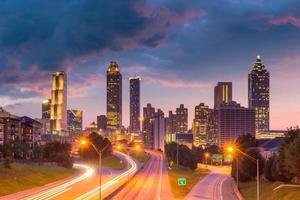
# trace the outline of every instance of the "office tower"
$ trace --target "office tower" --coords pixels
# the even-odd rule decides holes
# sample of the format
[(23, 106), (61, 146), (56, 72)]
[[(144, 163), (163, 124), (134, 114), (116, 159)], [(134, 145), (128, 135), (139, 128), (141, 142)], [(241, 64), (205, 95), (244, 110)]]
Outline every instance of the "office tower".
[(165, 129), (166, 135), (166, 142), (168, 143), (177, 141), (176, 140), (175, 131), (176, 119), (176, 115), (171, 111), (169, 111), (169, 116), (165, 118), (165, 123), (166, 131)]
[(185, 106), (182, 104), (181, 103), (179, 108), (176, 108), (176, 116), (175, 129), (175, 133), (187, 133), (188, 127), (188, 109), (183, 107)]
[(67, 110), (68, 120), (68, 131), (72, 133), (81, 133), (83, 129), (82, 128), (83, 112), (81, 110), (73, 109), (69, 109), (71, 110)]
[(207, 140), (207, 131), (209, 115), (210, 110), (208, 106), (203, 103), (201, 103), (195, 107), (195, 117), (193, 121), (193, 124), (192, 129), (193, 133), (194, 145), (197, 147), (201, 145), (202, 144), (206, 144)]
[(97, 130), (101, 132), (103, 131), (104, 133), (107, 129), (107, 117), (104, 115), (100, 115), (98, 116), (97, 117)]
[(143, 140), (145, 147), (150, 148), (152, 148), (154, 143), (154, 141), (152, 133), (152, 127), (151, 120), (154, 115), (155, 111), (155, 108), (151, 106), (152, 105), (148, 103), (146, 107), (143, 108), (143, 120), (142, 124)]
[(255, 110), (243, 107), (242, 107), (238, 104), (233, 101), (227, 104), (222, 104), (219, 108), (217, 112), (218, 128), (218, 145), (221, 147), (234, 143), (237, 138), (242, 135), (250, 134), (254, 136), (255, 136)]
[(269, 72), (265, 67), (261, 60), (260, 56), (257, 56), (256, 62), (251, 71), (248, 75), (248, 104), (249, 108), (253, 108), (255, 111), (255, 117), (256, 131), (257, 133), (267, 131), (269, 130), (269, 115), (270, 107), (269, 109), (270, 102), (269, 104), (270, 98), (270, 76)]
[(232, 100), (232, 82), (218, 82), (214, 89), (214, 108), (218, 108), (221, 104), (226, 103), (230, 103)]
[(131, 77), (129, 78), (130, 84), (130, 131), (137, 133), (140, 132), (140, 84), (141, 78), (136, 76), (137, 77)]
[(121, 75), (119, 67), (116, 61), (111, 61), (111, 63), (107, 70), (107, 116), (106, 114), (107, 120), (107, 129), (112, 132), (119, 130), (122, 125), (122, 75)]
[(50, 128), (52, 133), (55, 134), (61, 135), (65, 135), (67, 130), (67, 77), (65, 72), (61, 71), (57, 72), (52, 73), (52, 81), (51, 100), (50, 121)]
[(208, 112), (208, 117), (207, 130), (207, 143), (211, 145), (217, 145), (218, 143), (218, 129), (217, 112), (218, 114), (217, 110), (213, 109), (209, 109)]
[(155, 112), (151, 119), (152, 130), (151, 130), (154, 142), (152, 148), (156, 150), (164, 150), (165, 134), (165, 123), (164, 114), (162, 110), (158, 109), (157, 112)]
[(42, 101), (42, 119), (40, 119), (40, 123), (42, 123), (42, 134), (49, 134), (51, 131), (50, 126), (51, 110), (51, 99), (46, 99)]

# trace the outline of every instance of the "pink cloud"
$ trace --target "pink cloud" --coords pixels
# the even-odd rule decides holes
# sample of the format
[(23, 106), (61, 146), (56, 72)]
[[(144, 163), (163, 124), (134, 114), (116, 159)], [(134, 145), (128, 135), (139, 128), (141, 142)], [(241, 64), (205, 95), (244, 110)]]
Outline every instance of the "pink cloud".
[(274, 25), (278, 25), (291, 24), (295, 26), (300, 27), (300, 18), (299, 18), (295, 16), (289, 15), (290, 16), (278, 17), (280, 18), (269, 17), (268, 21), (270, 21), (268, 22)]
[(177, 79), (171, 78), (161, 78), (148, 76), (144, 76), (146, 77), (143, 77), (144, 82), (150, 84), (158, 84), (164, 87), (175, 88), (204, 88), (211, 87), (211, 84), (209, 83), (204, 83), (197, 81), (189, 81)]

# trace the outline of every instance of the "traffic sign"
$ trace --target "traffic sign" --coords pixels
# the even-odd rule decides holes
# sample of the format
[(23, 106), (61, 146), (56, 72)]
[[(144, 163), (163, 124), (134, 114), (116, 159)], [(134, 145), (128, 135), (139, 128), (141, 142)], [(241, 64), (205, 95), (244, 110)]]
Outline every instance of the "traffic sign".
[(186, 178), (178, 178), (178, 185), (181, 186), (185, 186), (186, 184)]
[(220, 154), (213, 154), (212, 156), (212, 160), (215, 162), (221, 162), (223, 160), (223, 156)]

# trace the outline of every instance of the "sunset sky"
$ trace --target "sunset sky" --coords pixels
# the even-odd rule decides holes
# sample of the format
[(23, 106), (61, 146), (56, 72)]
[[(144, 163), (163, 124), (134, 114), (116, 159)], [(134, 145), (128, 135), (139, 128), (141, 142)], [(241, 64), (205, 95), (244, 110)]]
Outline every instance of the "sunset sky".
[(201, 102), (213, 107), (213, 88), (218, 81), (233, 81), (233, 99), (247, 107), (247, 76), (253, 65), (258, 54), (271, 74), (271, 129), (282, 129), (300, 124), (300, 2), (295, 0), (274, 1), (262, 0), (197, 0), (193, 1), (163, 0), (125, 0), (103, 1), (95, 0), (3, 0), (0, 7), (0, 105), (12, 113), (36, 118), (41, 117), (41, 100), (50, 97), (51, 72), (64, 69), (68, 75), (68, 108), (77, 108), (83, 110), (84, 126), (96, 120), (97, 115), (106, 113), (106, 70), (111, 60), (117, 60), (123, 76), (123, 124), (127, 127), (129, 116), (129, 76), (137, 74), (142, 77), (142, 86), (141, 90), (142, 104), (150, 103), (157, 108), (161, 108), (166, 113), (170, 110), (174, 110), (182, 103), (188, 107), (190, 128), (194, 113), (194, 107)]

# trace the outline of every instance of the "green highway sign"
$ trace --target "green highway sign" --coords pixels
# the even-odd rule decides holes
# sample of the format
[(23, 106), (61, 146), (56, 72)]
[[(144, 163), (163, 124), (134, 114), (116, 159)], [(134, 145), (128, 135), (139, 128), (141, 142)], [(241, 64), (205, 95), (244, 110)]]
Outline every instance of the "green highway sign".
[(221, 162), (223, 160), (223, 156), (220, 154), (213, 154), (212, 156), (212, 160), (215, 162)]
[(185, 186), (186, 184), (186, 178), (178, 178), (178, 185), (181, 186)]

